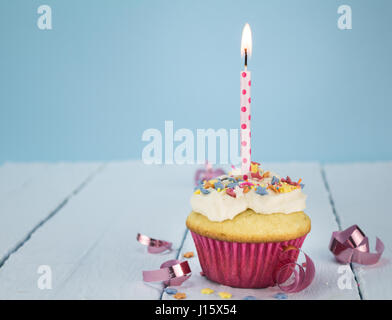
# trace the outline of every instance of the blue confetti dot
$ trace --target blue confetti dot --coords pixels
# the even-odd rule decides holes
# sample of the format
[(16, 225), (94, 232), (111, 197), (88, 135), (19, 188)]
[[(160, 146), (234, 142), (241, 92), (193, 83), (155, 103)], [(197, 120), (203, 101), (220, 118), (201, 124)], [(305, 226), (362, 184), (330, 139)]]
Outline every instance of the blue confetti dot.
[(165, 292), (170, 295), (176, 294), (177, 292), (177, 290), (173, 288), (165, 288)]
[(269, 193), (267, 192), (265, 187), (257, 186), (256, 190), (255, 192), (260, 195), (266, 195)]
[(278, 293), (273, 297), (276, 299), (281, 300), (285, 300), (289, 297), (284, 293)]
[(272, 180), (271, 184), (272, 182), (272, 185), (274, 185), (279, 182), (279, 179), (275, 176), (273, 176)]
[(247, 296), (242, 299), (244, 300), (256, 300), (258, 299), (254, 296)]

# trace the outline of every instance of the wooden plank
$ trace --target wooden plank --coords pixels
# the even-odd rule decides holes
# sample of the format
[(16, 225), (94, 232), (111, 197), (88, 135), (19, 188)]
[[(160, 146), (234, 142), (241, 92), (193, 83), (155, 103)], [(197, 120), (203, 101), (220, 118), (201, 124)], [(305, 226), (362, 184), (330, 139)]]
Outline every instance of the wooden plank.
[(34, 177), (38, 177), (40, 175), (46, 170), (49, 165), (48, 163), (6, 163), (0, 167), (0, 199), (7, 196), (8, 193), (12, 191), (22, 187), (24, 183), (29, 183)]
[(376, 265), (370, 266), (353, 265), (359, 283), (362, 296), (365, 299), (392, 299), (392, 268), (391, 264), (392, 256), (392, 235), (391, 230), (392, 220), (390, 200), (390, 181), (392, 181), (392, 162), (381, 162), (377, 163), (331, 164), (325, 166), (326, 177), (329, 185), (337, 214), (340, 220), (341, 227), (344, 229), (356, 223), (366, 234), (369, 238), (370, 242), (371, 250), (374, 251), (375, 243), (375, 237), (377, 236), (385, 243), (385, 250), (381, 259)]
[(12, 252), (22, 244), (32, 231), (69, 198), (78, 188), (82, 184), (98, 169), (99, 164), (72, 164), (59, 163), (55, 164), (5, 164), (0, 173), (1, 180), (0, 205), (0, 267)]
[[(332, 231), (336, 230), (337, 226), (329, 200), (329, 195), (325, 187), (322, 175), (320, 165), (316, 163), (290, 163), (286, 164), (264, 164), (263, 166), (276, 172), (283, 176), (289, 175), (293, 178), (302, 178), (305, 184), (304, 191), (308, 194), (307, 211), (312, 220), (312, 230), (304, 244), (303, 250), (311, 256), (316, 266), (316, 276), (311, 286), (302, 292), (288, 295), (288, 299), (359, 299), (358, 290), (351, 270), (348, 271), (353, 280), (352, 290), (340, 290), (337, 284), (338, 278), (342, 275), (338, 273), (339, 264), (335, 262), (327, 247), (329, 242)], [(229, 288), (212, 282), (204, 277), (200, 276), (201, 269), (197, 257), (189, 259), (193, 273), (192, 277), (180, 287), (176, 289), (186, 293), (189, 299), (220, 299), (216, 292), (223, 291), (227, 291), (233, 294), (233, 299), (242, 299), (246, 296), (254, 296), (260, 299), (274, 299), (274, 295), (280, 291), (277, 287), (264, 289), (247, 289)], [(180, 257), (184, 252), (191, 251), (196, 252), (190, 233), (188, 232)], [(208, 287), (214, 289), (215, 293), (211, 295), (204, 295), (200, 293), (201, 289)], [(173, 300), (173, 297), (164, 293), (163, 298)]]
[[(187, 166), (149, 166), (133, 162), (111, 163), (85, 188), (62, 208), (60, 212), (42, 226), (24, 246), (14, 254), (0, 270), (0, 299), (120, 299), (159, 299), (162, 292), (162, 284), (145, 284), (142, 280), (142, 270), (158, 269), (161, 263), (177, 256), (177, 251), (182, 242), (185, 230), (185, 219), (189, 209), (189, 196), (192, 192), (194, 168)], [(146, 248), (137, 242), (135, 238), (138, 232), (173, 242), (174, 249), (171, 253), (154, 255), (146, 253)], [(37, 270), (40, 265), (49, 265), (52, 271), (53, 281), (51, 290), (40, 290), (37, 285), (38, 276)]]

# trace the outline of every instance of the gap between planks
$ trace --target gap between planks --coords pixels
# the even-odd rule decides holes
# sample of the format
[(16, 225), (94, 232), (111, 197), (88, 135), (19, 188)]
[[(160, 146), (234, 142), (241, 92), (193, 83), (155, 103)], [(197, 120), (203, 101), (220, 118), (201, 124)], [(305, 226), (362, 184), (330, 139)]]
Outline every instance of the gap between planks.
[(27, 234), (23, 239), (14, 246), (14, 248), (9, 250), (0, 260), (0, 268), (5, 264), (12, 254), (16, 253), (24, 244), (28, 242), (32, 235), (39, 229), (43, 226), (60, 211), (65, 207), (68, 202), (88, 185), (101, 171), (105, 168), (106, 164), (102, 164), (95, 170), (78, 186), (67, 196), (63, 199), (57, 207), (52, 211), (42, 220), (35, 225)]
[[(335, 203), (333, 199), (332, 193), (330, 189), (325, 170), (323, 164), (320, 164), (320, 167), (322, 178), (324, 182), (325, 187), (329, 197), (329, 201), (331, 205), (333, 213), (335, 217), (336, 222), (340, 231), (342, 231), (341, 220), (338, 213), (336, 209)], [(362, 289), (359, 285), (358, 276), (352, 263), (350, 263), (350, 268), (353, 273), (354, 277), (354, 279), (358, 288), (358, 293), (361, 300), (363, 300), (363, 296)]]

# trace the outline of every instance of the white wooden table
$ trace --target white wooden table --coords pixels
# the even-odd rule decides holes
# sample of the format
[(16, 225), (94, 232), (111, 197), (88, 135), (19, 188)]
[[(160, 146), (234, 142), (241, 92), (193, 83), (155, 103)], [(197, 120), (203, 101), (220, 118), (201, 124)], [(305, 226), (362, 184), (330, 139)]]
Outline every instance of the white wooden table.
[[(59, 163), (55, 164), (37, 163), (6, 163), (0, 167), (0, 299), (174, 299), (164, 292), (162, 284), (147, 284), (142, 281), (142, 270), (156, 270), (163, 261), (175, 258), (182, 258), (183, 253), (189, 251), (196, 252), (192, 239), (185, 226), (185, 220), (190, 210), (189, 198), (193, 190), (194, 166), (150, 166), (131, 161), (127, 162), (95, 163)], [(308, 199), (307, 212), (312, 220), (312, 231), (306, 240), (303, 249), (314, 259), (317, 273), (313, 284), (302, 292), (288, 295), (288, 299), (392, 299), (392, 268), (391, 264), (392, 232), (389, 186), (392, 179), (392, 162), (384, 163), (341, 164), (321, 165), (317, 163), (267, 163), (264, 167), (294, 178), (303, 178)], [(351, 289), (339, 289), (339, 265), (327, 248), (332, 231), (357, 223), (370, 238), (371, 246), (373, 251), (376, 234), (384, 241), (386, 248), (381, 261), (376, 265), (367, 267), (352, 264), (347, 272), (352, 277)], [(274, 299), (274, 295), (281, 291), (277, 288), (259, 289), (242, 289), (228, 288), (214, 283), (201, 276), (199, 263), (197, 257), (189, 259), (193, 273), (192, 277), (177, 289), (187, 294), (188, 299), (220, 299), (217, 294), (203, 295), (200, 290), (207, 287), (220, 291), (227, 291), (233, 294), (233, 299), (239, 299), (251, 295), (261, 299)], [(145, 247), (136, 242), (135, 237), (138, 232), (173, 242), (174, 250), (166, 254), (148, 255)], [(52, 273), (52, 289), (40, 289), (37, 284), (39, 277), (38, 268), (43, 265), (49, 266)]]

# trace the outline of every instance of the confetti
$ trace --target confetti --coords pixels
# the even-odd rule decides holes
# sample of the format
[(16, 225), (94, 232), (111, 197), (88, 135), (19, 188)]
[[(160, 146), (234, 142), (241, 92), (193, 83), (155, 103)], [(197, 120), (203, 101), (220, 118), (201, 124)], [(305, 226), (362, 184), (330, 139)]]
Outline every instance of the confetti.
[(220, 292), (218, 293), (221, 298), (224, 299), (230, 299), (232, 296), (233, 295), (227, 292)]
[(258, 299), (254, 296), (246, 296), (242, 299), (245, 300), (256, 300)]
[(184, 299), (186, 298), (186, 294), (184, 293), (177, 292), (173, 297), (176, 299)]
[(194, 253), (191, 251), (185, 253), (182, 255), (186, 258), (190, 258), (194, 257)]
[(289, 297), (284, 293), (278, 293), (273, 297), (276, 299), (281, 300), (285, 300)]
[(213, 293), (214, 291), (213, 289), (209, 288), (205, 288), (201, 290), (202, 295), (203, 294), (207, 294), (208, 295)]
[(165, 288), (164, 290), (167, 294), (172, 295), (176, 294), (177, 292), (177, 290), (173, 288)]
[(221, 189), (225, 188), (224, 187), (224, 186), (221, 181), (217, 181), (214, 185), (214, 188), (218, 190)]
[(196, 194), (200, 194), (200, 192), (201, 194), (200, 189), (198, 189), (193, 192)]

